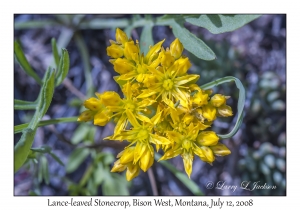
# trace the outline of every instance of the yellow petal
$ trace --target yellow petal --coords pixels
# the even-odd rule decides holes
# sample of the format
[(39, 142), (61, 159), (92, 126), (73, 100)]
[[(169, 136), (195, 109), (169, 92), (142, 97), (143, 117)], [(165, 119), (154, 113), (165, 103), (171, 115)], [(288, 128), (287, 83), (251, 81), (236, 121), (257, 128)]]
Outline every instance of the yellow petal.
[(187, 75), (185, 76), (177, 77), (175, 80), (176, 86), (178, 86), (191, 82), (195, 83), (200, 77), (200, 75)]
[(212, 121), (216, 119), (216, 108), (211, 105), (212, 104), (206, 104), (208, 105), (204, 105), (202, 108), (202, 114), (208, 121)]
[(150, 134), (151, 138), (150, 137), (150, 142), (156, 144), (169, 144), (171, 143), (170, 140), (164, 137), (154, 134)]
[(126, 114), (130, 123), (135, 127), (139, 127), (140, 125), (137, 120), (135, 116), (134, 115), (131, 110), (127, 109), (126, 112)]
[(182, 156), (184, 165), (185, 171), (189, 177), (189, 179), (192, 172), (192, 170), (193, 158), (194, 158), (192, 154), (187, 152), (185, 153), (183, 153)]
[(152, 146), (151, 145), (151, 150), (149, 149), (147, 149), (143, 156), (141, 158), (139, 164), (141, 169), (145, 172), (153, 165), (154, 160), (154, 156), (151, 154), (154, 154)]
[(165, 40), (163, 40), (159, 42), (150, 48), (147, 54), (144, 58), (144, 63), (148, 64), (148, 66), (151, 61), (152, 61), (153, 57), (155, 57), (156, 53), (161, 49), (161, 46), (164, 41)]
[(140, 161), (138, 160), (142, 157), (141, 156), (145, 155), (144, 152), (145, 152), (147, 148), (147, 144), (142, 143), (138, 142), (137, 142), (134, 152), (134, 158), (133, 162), (135, 165), (137, 161)]

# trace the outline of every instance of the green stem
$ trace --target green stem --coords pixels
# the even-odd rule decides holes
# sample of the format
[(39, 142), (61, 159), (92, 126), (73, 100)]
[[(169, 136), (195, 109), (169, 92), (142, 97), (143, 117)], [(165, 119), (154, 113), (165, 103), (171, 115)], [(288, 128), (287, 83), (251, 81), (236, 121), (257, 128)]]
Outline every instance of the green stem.
[[(54, 124), (63, 123), (72, 122), (76, 122), (78, 118), (79, 117), (70, 117), (68, 118), (60, 118), (48, 120), (44, 120), (39, 122), (38, 125), (38, 127)], [(24, 129), (28, 127), (29, 123), (24, 123), (26, 124), (22, 124), (15, 126), (14, 127), (14, 132), (15, 134), (18, 133), (22, 132), (23, 130)]]
[(14, 99), (14, 109), (17, 110), (32, 110), (36, 109), (37, 105), (37, 102), (36, 101), (34, 102), (25, 101), (16, 99)]

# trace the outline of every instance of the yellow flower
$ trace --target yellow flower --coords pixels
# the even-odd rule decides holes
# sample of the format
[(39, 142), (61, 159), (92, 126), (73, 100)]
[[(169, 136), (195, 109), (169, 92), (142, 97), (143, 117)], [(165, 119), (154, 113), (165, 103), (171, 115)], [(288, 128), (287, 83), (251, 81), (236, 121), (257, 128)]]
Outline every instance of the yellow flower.
[(184, 48), (178, 38), (173, 41), (169, 48), (162, 48), (163, 40), (150, 47), (148, 53), (144, 55), (141, 51), (138, 40), (134, 41), (125, 34), (121, 29), (117, 28), (115, 36), (116, 41), (110, 40), (110, 45), (106, 50), (114, 69), (119, 75), (113, 78), (119, 85), (125, 98), (121, 98), (115, 91), (107, 91), (101, 94), (96, 92), (97, 98), (93, 97), (86, 100), (83, 105), (88, 109), (79, 114), (78, 121), (87, 121), (94, 120), (95, 125), (104, 126), (111, 120), (116, 123), (113, 135), (103, 138), (107, 140), (121, 141), (125, 140), (130, 143), (118, 155), (110, 172), (121, 172), (126, 170), (126, 178), (128, 182), (140, 174), (140, 169), (145, 172), (154, 164), (154, 148), (161, 149), (164, 153), (160, 160), (166, 160), (181, 155), (185, 171), (190, 178), (194, 158), (196, 154), (202, 161), (212, 164), (216, 157), (228, 155), (232, 152), (223, 144), (219, 143), (219, 136), (213, 131), (206, 131), (218, 117), (225, 117), (232, 116), (231, 106), (226, 105), (226, 100), (230, 97), (215, 93), (210, 99), (213, 90), (203, 90), (195, 83), (201, 76), (186, 73), (191, 66), (189, 58), (182, 55)]
[(98, 98), (98, 99), (93, 97), (85, 101), (83, 105), (89, 110), (87, 110), (81, 113), (77, 120), (78, 121), (82, 121), (86, 122), (94, 119), (94, 125), (104, 126), (105, 125), (108, 123), (112, 116), (112, 114), (102, 102), (101, 100), (102, 94), (98, 93), (95, 93)]

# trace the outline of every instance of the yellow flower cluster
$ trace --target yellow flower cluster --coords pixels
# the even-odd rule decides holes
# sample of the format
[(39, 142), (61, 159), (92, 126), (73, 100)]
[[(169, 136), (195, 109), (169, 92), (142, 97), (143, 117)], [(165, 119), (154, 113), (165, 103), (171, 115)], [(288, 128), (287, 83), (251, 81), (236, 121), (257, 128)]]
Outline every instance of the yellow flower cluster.
[(191, 65), (189, 58), (182, 56), (183, 46), (179, 40), (175, 39), (167, 49), (162, 46), (164, 39), (151, 47), (146, 55), (140, 52), (139, 43), (129, 39), (122, 30), (116, 29), (116, 41), (110, 40), (111, 45), (107, 49), (107, 54), (113, 59), (109, 60), (113, 65), (116, 72), (120, 74), (114, 78), (121, 88), (125, 98), (121, 98), (116, 92), (110, 91), (102, 93), (96, 93), (97, 98), (90, 98), (84, 102), (84, 106), (88, 109), (79, 116), (78, 121), (87, 121), (94, 120), (94, 125), (105, 126), (111, 119), (117, 123), (113, 135), (105, 138), (111, 140), (127, 140), (130, 144), (117, 156), (118, 160), (114, 164), (111, 172), (120, 172), (127, 169), (126, 176), (128, 182), (139, 175), (140, 169), (147, 171), (152, 165), (154, 161), (154, 145), (157, 151), (161, 148), (164, 154), (160, 160), (165, 160), (181, 155), (186, 172), (190, 178), (192, 171), (192, 165), (195, 154), (202, 160), (211, 164), (215, 160), (215, 156), (222, 156), (230, 154), (230, 150), (223, 144), (219, 143), (219, 138), (214, 131), (206, 131), (217, 117), (225, 117), (232, 116), (232, 110), (226, 103), (228, 97), (220, 94), (211, 95), (211, 90), (202, 90), (196, 83), (200, 76), (192, 74), (186, 74)]

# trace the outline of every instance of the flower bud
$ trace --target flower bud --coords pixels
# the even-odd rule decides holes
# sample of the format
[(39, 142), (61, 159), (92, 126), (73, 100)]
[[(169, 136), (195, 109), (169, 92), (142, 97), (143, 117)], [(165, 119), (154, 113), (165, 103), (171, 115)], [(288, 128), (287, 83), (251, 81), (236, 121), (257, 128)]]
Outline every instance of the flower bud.
[(125, 149), (123, 154), (122, 155), (120, 159), (120, 163), (122, 164), (126, 164), (132, 162), (134, 158), (134, 153), (135, 147), (130, 147), (126, 149)]
[(201, 158), (201, 160), (203, 160), (205, 162), (212, 163), (215, 159), (215, 157), (212, 151), (209, 147), (203, 146), (202, 145), (201, 149), (205, 158)]
[(183, 46), (181, 42), (180, 42), (178, 38), (177, 38), (171, 43), (170, 47), (170, 51), (172, 56), (176, 59), (178, 59), (181, 55), (183, 51)]
[(211, 99), (210, 101), (212, 105), (216, 107), (220, 107), (222, 105), (226, 103), (226, 99), (224, 95), (219, 94), (215, 94)]
[(127, 181), (131, 181), (134, 178), (139, 175), (140, 170), (139, 165), (135, 164), (136, 165), (132, 164), (129, 164), (127, 168), (126, 177)]
[(141, 156), (140, 161), (140, 168), (145, 172), (152, 166), (154, 161), (154, 157), (152, 156), (153, 150), (151, 154), (151, 150), (147, 149), (143, 155)]
[(82, 112), (78, 118), (77, 121), (81, 121), (80, 122), (82, 121), (84, 122), (91, 121), (94, 117), (94, 112), (90, 110), (85, 110), (87, 111)]
[(107, 47), (107, 55), (113, 58), (118, 58), (122, 57), (124, 53), (123, 51), (124, 51), (122, 47), (118, 45), (114, 44), (110, 45), (112, 46)]
[(94, 116), (94, 125), (103, 126), (105, 126), (109, 121), (111, 117), (111, 112), (108, 111), (108, 110), (104, 110), (99, 112)]
[(224, 144), (218, 143), (217, 145), (211, 146), (210, 147), (215, 155), (218, 156), (223, 156), (231, 154), (231, 152)]
[(226, 117), (231, 116), (233, 115), (231, 107), (227, 105), (224, 104), (218, 108), (218, 112), (221, 116)]
[(200, 132), (200, 133), (197, 138), (197, 143), (201, 145), (202, 146), (207, 146), (216, 145), (218, 142), (219, 138), (216, 134), (215, 132), (211, 131), (204, 131)]
[(101, 102), (106, 106), (116, 106), (121, 102), (121, 98), (120, 97), (116, 92), (112, 91), (108, 91), (104, 92), (101, 96)]
[(112, 169), (111, 168), (111, 172), (121, 172), (125, 170), (127, 166), (128, 165), (124, 165), (120, 163), (120, 160), (118, 160), (114, 162), (114, 165)]
[(97, 111), (101, 109), (102, 108), (100, 100), (99, 100), (96, 98), (92, 97), (92, 98), (87, 99), (84, 103), (83, 105), (88, 109), (92, 110), (93, 111)]
[(172, 56), (170, 52), (166, 52), (164, 53), (163, 54), (161, 60), (161, 62), (162, 66), (167, 67), (167, 68), (173, 65), (173, 64), (175, 60), (173, 56)]
[(117, 59), (113, 62), (114, 68), (115, 71), (120, 74), (124, 74), (129, 72), (133, 70), (134, 68), (134, 66), (129, 60), (125, 59), (119, 58)]
[(128, 43), (128, 38), (125, 32), (124, 33), (121, 29), (117, 28), (116, 31), (116, 35), (115, 33), (116, 40), (117, 42), (122, 44), (123, 46), (127, 41)]
[(177, 75), (180, 76), (184, 75), (191, 66), (191, 64), (188, 58), (187, 57), (185, 58), (180, 58), (174, 62), (178, 64), (178, 71)]
[(126, 42), (125, 45), (124, 52), (124, 56), (127, 58), (125, 59), (136, 61), (138, 60), (138, 56), (139, 50), (137, 46), (135, 45), (133, 41), (129, 41), (131, 42)]

